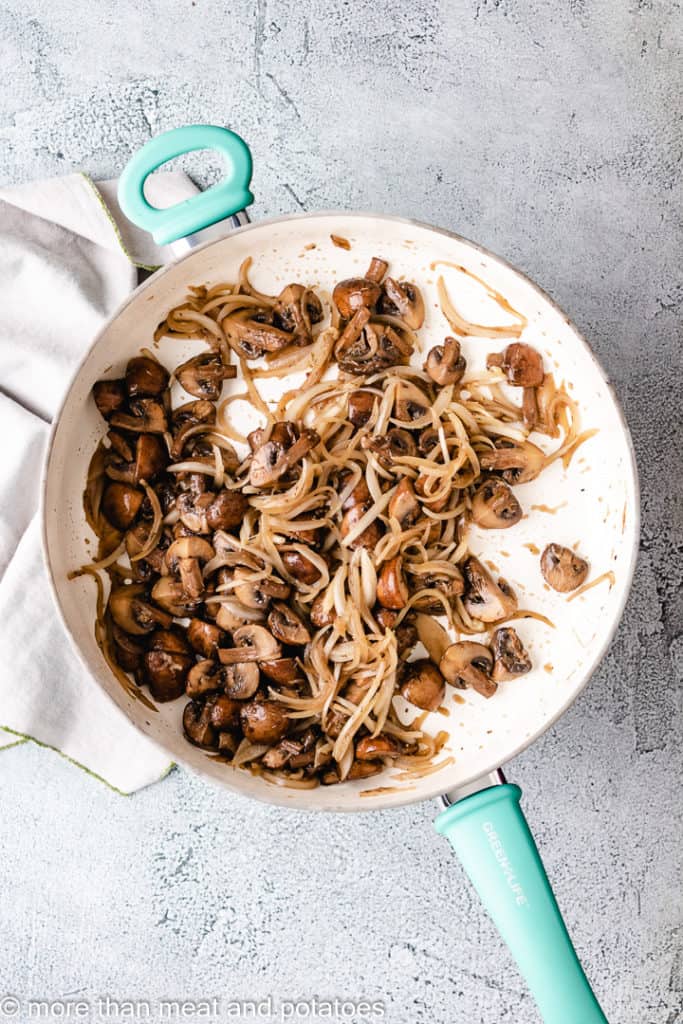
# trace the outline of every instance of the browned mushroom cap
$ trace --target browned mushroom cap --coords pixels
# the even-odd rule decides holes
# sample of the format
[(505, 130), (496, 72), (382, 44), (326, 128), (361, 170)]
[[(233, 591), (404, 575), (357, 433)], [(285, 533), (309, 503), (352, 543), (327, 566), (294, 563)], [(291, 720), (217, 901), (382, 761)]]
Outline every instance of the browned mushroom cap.
[(225, 641), (225, 634), (223, 630), (213, 623), (209, 623), (197, 618), (192, 618), (187, 628), (187, 639), (194, 650), (206, 658), (215, 657), (218, 649)]
[(380, 300), (380, 309), (382, 313), (401, 317), (408, 327), (415, 331), (424, 324), (425, 311), (423, 299), (419, 288), (411, 282), (399, 282), (388, 276), (383, 283), (383, 294)]
[(99, 412), (107, 420), (124, 405), (126, 398), (125, 380), (99, 380), (92, 387), (93, 397)]
[(223, 669), (212, 660), (204, 659), (192, 666), (188, 673), (185, 686), (185, 691), (188, 696), (195, 698), (221, 690), (224, 682)]
[(409, 593), (402, 566), (402, 556), (397, 556), (385, 563), (380, 572), (377, 583), (377, 600), (386, 608), (397, 610), (404, 608), (408, 601)]
[(294, 283), (287, 286), (281, 291), (273, 311), (279, 326), (289, 333), (293, 334), (297, 343), (305, 344), (311, 341), (311, 326), (321, 321), (323, 317), (323, 310), (321, 302), (313, 290), (306, 288), (300, 284)]
[(531, 670), (532, 664), (528, 654), (515, 630), (510, 627), (501, 627), (494, 631), (491, 642), (494, 658), (494, 665), (492, 677), (495, 682), (505, 681), (526, 673)]
[(401, 480), (388, 505), (388, 514), (390, 518), (396, 519), (403, 528), (413, 523), (418, 518), (420, 511), (420, 506), (415, 494), (411, 479), (406, 477)]
[(550, 543), (544, 550), (541, 556), (540, 563), (543, 576), (547, 583), (555, 590), (562, 593), (571, 592), (580, 586), (586, 579), (589, 569), (588, 562), (579, 556), (571, 549), (555, 543)]
[(267, 661), (280, 658), (281, 654), (281, 646), (268, 631), (262, 626), (249, 623), (236, 629), (233, 633), (234, 648), (223, 648), (219, 650), (219, 659), (224, 664), (233, 664), (251, 661)]
[(153, 586), (151, 594), (152, 600), (172, 616), (180, 618), (190, 615), (198, 606), (201, 601), (197, 598), (191, 598), (186, 592), (182, 583), (168, 576), (162, 576)]
[(165, 433), (168, 425), (165, 411), (162, 405), (153, 399), (144, 398), (130, 402), (131, 415), (117, 411), (110, 418), (110, 423), (115, 427), (135, 433)]
[(404, 699), (415, 706), (427, 711), (436, 711), (443, 701), (445, 694), (445, 681), (440, 671), (429, 659), (423, 658), (406, 664), (403, 676), (403, 681), (400, 687), (400, 692)]
[(185, 536), (174, 541), (167, 550), (165, 558), (167, 565), (171, 572), (178, 573), (186, 594), (191, 598), (198, 598), (204, 591), (204, 584), (200, 565), (214, 557), (214, 549), (207, 541), (200, 537), (190, 536)]
[(438, 384), (442, 386), (456, 384), (463, 378), (466, 368), (466, 362), (461, 353), (460, 341), (448, 335), (444, 341), (443, 345), (435, 346), (429, 351), (424, 368), (431, 378)]
[(346, 777), (347, 780), (352, 781), (365, 779), (380, 773), (384, 767), (383, 761), (365, 761), (355, 760), (352, 764), (350, 769)]
[(140, 667), (146, 648), (144, 644), (120, 628), (116, 623), (111, 622), (112, 637), (115, 647), (117, 663), (127, 672), (132, 672)]
[(511, 527), (522, 519), (522, 509), (514, 494), (508, 484), (500, 480), (489, 479), (474, 493), (472, 500), (472, 517), (475, 523), (485, 529), (501, 529)]
[(453, 644), (447, 649), (442, 658), (439, 667), (445, 679), (457, 688), (472, 688), (485, 697), (491, 697), (497, 689), (497, 684), (490, 678), (493, 667), (493, 656), (489, 648), (481, 644), (469, 641), (464, 641)]
[(320, 579), (321, 575), (320, 570), (306, 557), (298, 551), (291, 550), (281, 552), (282, 561), (286, 569), (293, 578), (307, 585), (312, 585)]
[(409, 430), (393, 427), (382, 435), (366, 435), (361, 438), (361, 447), (365, 450), (370, 451), (376, 456), (379, 463), (386, 468), (391, 468), (394, 464), (394, 460), (398, 458), (414, 456), (418, 453), (415, 440)]
[(143, 480), (148, 482), (164, 469), (168, 462), (168, 452), (166, 446), (158, 435), (141, 433), (137, 439), (134, 472), (134, 477), (136, 484)]
[(110, 594), (107, 606), (113, 620), (124, 632), (136, 635), (141, 635), (151, 632), (157, 625), (168, 629), (172, 623), (172, 616), (155, 607), (146, 600), (146, 590), (143, 584), (133, 584), (113, 588)]
[(130, 398), (156, 397), (162, 393), (168, 385), (169, 377), (168, 371), (158, 361), (145, 356), (141, 356), (130, 359), (127, 365), (125, 377), (126, 390)]
[[(526, 343), (516, 342), (508, 345), (502, 354), (501, 365), (505, 373), (509, 384), (522, 387), (537, 387), (543, 383), (544, 374), (542, 357), (536, 349)], [(486, 363), (490, 365), (494, 361), (489, 358)]]
[(224, 693), (233, 700), (247, 700), (254, 696), (258, 688), (260, 680), (259, 667), (256, 662), (245, 662), (226, 666), (223, 670), (224, 680)]
[(238, 729), (240, 722), (240, 712), (242, 705), (239, 701), (222, 694), (218, 694), (209, 697), (205, 704), (209, 709), (210, 724), (220, 731)]
[(144, 680), (147, 684), (154, 699), (160, 702), (168, 702), (184, 694), (187, 675), (195, 660), (186, 642), (181, 634), (170, 630), (159, 630), (152, 634), (150, 641), (150, 648), (144, 656)]
[(370, 391), (359, 390), (351, 391), (348, 397), (348, 412), (347, 417), (354, 426), (360, 428), (366, 425), (370, 419), (375, 403), (378, 399), (376, 395)]
[(281, 704), (275, 701), (253, 701), (241, 708), (240, 718), (244, 734), (251, 743), (275, 743), (283, 737), (288, 729), (289, 719), (285, 710)]
[(306, 428), (301, 431), (298, 438), (287, 448), (281, 441), (273, 437), (254, 452), (250, 468), (249, 481), (252, 486), (259, 488), (273, 485), (287, 472), (311, 451), (320, 440), (319, 435), (313, 430)]
[(221, 394), (223, 381), (227, 379), (232, 379), (236, 377), (237, 368), (233, 365), (226, 365), (216, 352), (203, 353), (188, 360), (175, 369), (175, 376), (184, 390), (197, 398), (216, 401)]
[(292, 658), (280, 658), (269, 661), (265, 661), (259, 662), (259, 668), (263, 675), (273, 682), (280, 685), (287, 685), (295, 682), (302, 676), (296, 659)]
[(248, 498), (238, 491), (222, 489), (213, 499), (206, 509), (206, 519), (209, 530), (229, 530), (241, 525), (245, 514), (249, 507)]
[[(374, 548), (383, 533), (381, 525), (375, 518), (362, 533), (351, 542), (349, 546), (354, 549), (359, 547)], [(342, 539), (346, 538), (351, 531), (361, 520), (368, 510), (364, 505), (359, 504), (349, 508), (342, 518), (340, 530)]]
[(469, 557), (464, 564), (465, 590), (463, 601), (466, 611), (474, 618), (484, 622), (495, 622), (509, 617), (517, 608), (517, 599), (508, 584), (502, 579), (496, 584), (491, 576), (476, 557)]
[(321, 629), (333, 624), (337, 617), (336, 611), (333, 605), (328, 611), (324, 609), (325, 593), (320, 593), (314, 601), (311, 607), (309, 615), (311, 622), (316, 628)]
[(546, 458), (544, 452), (535, 445), (528, 441), (520, 442), (511, 442), (506, 440), (500, 441), (494, 449), (487, 449), (479, 453), (479, 459), (482, 469), (501, 472), (504, 479), (511, 484), (520, 484), (535, 479), (544, 467)]
[(106, 487), (103, 494), (101, 504), (102, 512), (110, 523), (119, 530), (125, 530), (129, 528), (139, 513), (144, 497), (143, 492), (126, 484), (118, 482), (111, 482)]
[(366, 736), (359, 740), (356, 746), (355, 754), (357, 759), (361, 761), (372, 761), (381, 758), (391, 758), (399, 756), (401, 752), (400, 746), (394, 738), (386, 734), (381, 733), (376, 736)]
[(360, 308), (369, 311), (374, 309), (381, 295), (381, 287), (377, 282), (366, 278), (350, 278), (337, 283), (333, 291), (333, 300), (341, 316), (347, 320), (351, 319)]
[(183, 714), (183, 729), (188, 740), (196, 746), (207, 749), (215, 747), (217, 739), (216, 730), (211, 723), (211, 707), (193, 700), (185, 706)]
[(310, 633), (298, 615), (284, 603), (276, 602), (268, 616), (268, 625), (274, 637), (284, 643), (290, 645), (302, 645), (310, 642)]

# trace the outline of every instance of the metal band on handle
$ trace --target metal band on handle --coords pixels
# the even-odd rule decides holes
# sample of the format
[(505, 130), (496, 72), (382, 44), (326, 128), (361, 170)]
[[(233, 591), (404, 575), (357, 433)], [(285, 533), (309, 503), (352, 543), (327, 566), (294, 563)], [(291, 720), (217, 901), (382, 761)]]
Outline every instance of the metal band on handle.
[[(253, 202), (253, 195), (249, 189), (252, 173), (252, 159), (248, 147), (240, 136), (226, 128), (208, 125), (192, 125), (168, 131), (150, 140), (132, 158), (123, 170), (118, 186), (118, 201), (126, 217), (139, 227), (149, 232), (158, 245), (165, 245), (196, 233), (215, 223), (237, 215)], [(225, 159), (227, 171), (224, 180), (178, 204), (164, 210), (152, 207), (144, 196), (144, 185), (148, 176), (168, 161), (184, 154), (203, 149), (211, 149), (220, 152)]]

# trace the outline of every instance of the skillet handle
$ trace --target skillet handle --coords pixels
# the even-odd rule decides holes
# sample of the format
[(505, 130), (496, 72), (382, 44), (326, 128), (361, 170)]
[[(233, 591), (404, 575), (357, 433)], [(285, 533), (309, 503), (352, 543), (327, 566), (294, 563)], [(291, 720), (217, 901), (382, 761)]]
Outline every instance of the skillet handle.
[(483, 903), (513, 955), (536, 1001), (545, 1024), (607, 1024), (583, 971), (566, 929), (528, 825), (519, 804), (521, 789), (515, 785), (505, 784), (482, 790), (455, 803), (439, 815), (435, 822), (436, 830), (448, 838), (480, 896)]
[[(119, 205), (128, 219), (151, 234), (158, 245), (164, 245), (181, 239), (243, 210), (254, 201), (249, 187), (252, 173), (252, 159), (247, 145), (239, 135), (223, 127), (207, 125), (190, 125), (165, 132), (151, 139), (136, 153), (125, 167), (119, 180), (118, 195)], [(144, 195), (144, 185), (147, 177), (166, 162), (181, 155), (203, 149), (219, 150), (226, 162), (227, 174), (224, 180), (190, 198), (167, 209), (159, 209), (150, 205)]]

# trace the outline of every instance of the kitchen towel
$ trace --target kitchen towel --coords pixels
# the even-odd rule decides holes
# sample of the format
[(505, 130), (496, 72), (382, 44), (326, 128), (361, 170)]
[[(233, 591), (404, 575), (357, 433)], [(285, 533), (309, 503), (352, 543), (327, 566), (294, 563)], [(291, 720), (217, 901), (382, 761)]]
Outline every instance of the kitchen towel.
[[(57, 616), (42, 560), (38, 508), (41, 468), (49, 426), (73, 372), (98, 329), (137, 283), (139, 269), (150, 269), (166, 261), (170, 254), (125, 221), (116, 202), (116, 182), (94, 183), (84, 175), (76, 174), (59, 179), (0, 190), (0, 501), (0, 749), (30, 740), (54, 749), (123, 793), (130, 793), (163, 777), (171, 766), (167, 755), (140, 733), (97, 687), (75, 654)], [(148, 182), (147, 194), (152, 204), (164, 208), (197, 192), (186, 174), (173, 172), (154, 175)]]

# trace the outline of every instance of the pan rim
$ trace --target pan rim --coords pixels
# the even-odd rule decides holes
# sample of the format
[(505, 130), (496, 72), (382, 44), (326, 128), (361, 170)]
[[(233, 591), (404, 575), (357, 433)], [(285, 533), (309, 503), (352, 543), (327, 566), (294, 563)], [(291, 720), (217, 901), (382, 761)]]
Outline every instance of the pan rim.
[[(629, 456), (630, 478), (628, 482), (633, 500), (632, 533), (628, 563), (624, 575), (624, 583), (611, 626), (582, 673), (580, 682), (556, 711), (544, 721), (542, 726), (523, 738), (506, 757), (504, 762), (495, 761), (484, 771), (478, 770), (459, 781), (457, 789), (464, 788), (515, 758), (552, 727), (580, 696), (609, 650), (621, 622), (631, 589), (638, 555), (641, 513), (639, 475), (632, 436), (620, 401), (608, 376), (588, 342), (572, 320), (551, 296), (533, 280), (509, 261), (477, 243), (455, 232), (412, 218), (368, 211), (322, 210), (274, 217), (251, 222), (201, 244), (159, 268), (127, 296), (101, 326), (84, 352), (66, 387), (51, 425), (41, 470), (39, 515), (42, 553), (50, 588), (60, 621), (82, 666), (92, 676), (91, 670), (63, 610), (52, 566), (47, 537), (47, 492), (50, 464), (57, 430), (74, 385), (92, 351), (116, 319), (163, 275), (197, 253), (224, 243), (227, 239), (265, 226), (323, 218), (338, 217), (389, 222), (413, 227), (458, 241), (482, 256), (494, 261), (526, 284), (534, 294), (563, 319), (591, 361), (593, 368), (610, 394)], [(397, 784), (396, 790), (382, 794), (381, 803), (366, 803), (360, 798), (351, 806), (336, 802), (334, 795), (335, 787), (329, 787), (330, 801), (323, 806), (307, 804), (305, 789), (300, 791), (265, 785), (256, 792), (245, 793), (243, 787), (233, 781), (234, 771), (219, 779), (198, 766), (190, 764), (146, 733), (116, 702), (113, 697), (97, 680), (93, 680), (115, 709), (146, 739), (168, 754), (170, 760), (215, 786), (228, 789), (244, 797), (288, 809), (335, 813), (354, 813), (399, 807), (435, 798), (444, 793), (443, 783), (432, 783), (417, 794)]]

